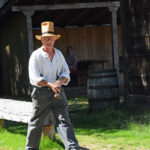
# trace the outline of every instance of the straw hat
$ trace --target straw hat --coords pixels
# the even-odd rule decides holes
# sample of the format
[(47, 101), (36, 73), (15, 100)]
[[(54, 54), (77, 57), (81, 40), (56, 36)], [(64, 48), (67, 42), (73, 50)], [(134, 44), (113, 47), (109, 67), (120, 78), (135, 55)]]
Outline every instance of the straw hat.
[(54, 23), (51, 21), (45, 21), (47, 22), (42, 22), (41, 25), (41, 29), (42, 35), (35, 35), (35, 38), (39, 40), (41, 40), (41, 37), (48, 36), (54, 36), (56, 40), (60, 38), (62, 36), (60, 35), (55, 35), (54, 30)]

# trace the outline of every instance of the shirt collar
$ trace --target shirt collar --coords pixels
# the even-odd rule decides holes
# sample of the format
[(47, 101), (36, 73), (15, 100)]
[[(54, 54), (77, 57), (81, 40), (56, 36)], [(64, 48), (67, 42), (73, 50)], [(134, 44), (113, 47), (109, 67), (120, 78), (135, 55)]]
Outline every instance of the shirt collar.
[[(48, 52), (47, 54), (43, 49), (43, 46), (40, 47), (40, 52), (45, 58), (49, 58)], [(54, 48), (55, 55), (54, 53), (55, 56), (56, 54), (56, 48)]]

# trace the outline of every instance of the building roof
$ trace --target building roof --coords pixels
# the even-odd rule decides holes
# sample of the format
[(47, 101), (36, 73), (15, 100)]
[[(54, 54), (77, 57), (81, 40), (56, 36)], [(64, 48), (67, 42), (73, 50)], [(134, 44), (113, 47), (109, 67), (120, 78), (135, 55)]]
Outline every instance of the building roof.
[[(107, 25), (111, 23), (111, 14), (108, 8), (106, 7), (85, 8), (83, 7), (84, 8), (80, 8), (72, 9), (73, 8), (67, 9), (45, 10), (39, 10), (35, 11), (33, 16), (32, 17), (33, 27), (35, 28), (40, 27), (40, 23), (43, 21), (49, 20), (54, 21), (56, 26), (59, 27), (63, 27), (82, 26), (103, 25)], [(24, 6), (27, 7), (39, 6), (38, 7), (45, 5), (43, 6), (49, 6), (49, 5), (53, 6), (57, 6), (59, 4), (69, 4), (73, 5), (79, 3), (77, 4), (96, 3), (94, 4), (99, 3), (114, 2), (118, 1), (119, 2), (118, 0), (8, 0), (9, 7), (7, 11), (5, 12), (11, 11), (13, 6), (20, 7)], [(118, 17), (118, 25), (120, 22), (120, 17)], [(3, 14), (1, 14), (1, 8), (0, 10), (0, 16), (1, 18)], [(117, 15), (120, 16), (120, 11), (119, 12), (118, 10)], [(14, 3), (10, 3), (13, 1), (14, 1)], [(12, 12), (15, 13), (19, 13), (17, 12)]]

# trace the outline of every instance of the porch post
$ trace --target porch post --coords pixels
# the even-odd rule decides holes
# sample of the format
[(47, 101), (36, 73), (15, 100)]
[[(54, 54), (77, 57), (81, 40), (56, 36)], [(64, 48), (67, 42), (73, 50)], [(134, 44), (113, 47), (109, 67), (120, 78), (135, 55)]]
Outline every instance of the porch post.
[(4, 127), (4, 120), (2, 119), (0, 119), (0, 127)]
[(33, 39), (32, 26), (32, 18), (31, 18), (34, 13), (34, 11), (22, 11), (25, 16), (26, 16), (26, 21), (27, 19), (26, 23), (27, 21), (27, 27), (28, 37), (29, 51), (29, 57), (33, 51)]
[(112, 7), (114, 6), (110, 7), (108, 7), (109, 11), (111, 12), (112, 18), (112, 37), (113, 53), (113, 67), (116, 69), (118, 78), (119, 90), (120, 88), (120, 80), (119, 65), (119, 55), (118, 50), (119, 52), (118, 45), (118, 34), (117, 19), (117, 10), (120, 8), (116, 6)]

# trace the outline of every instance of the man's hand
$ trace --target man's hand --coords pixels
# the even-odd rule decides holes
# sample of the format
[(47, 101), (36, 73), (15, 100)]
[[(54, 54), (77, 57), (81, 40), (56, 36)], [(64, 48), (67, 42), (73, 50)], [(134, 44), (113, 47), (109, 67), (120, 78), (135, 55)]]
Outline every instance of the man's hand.
[(55, 81), (54, 85), (56, 88), (58, 93), (62, 92), (61, 91), (61, 87), (63, 84), (63, 83), (67, 82), (68, 79), (64, 77), (60, 77), (59, 79)]
[(40, 86), (45, 86), (50, 87), (55, 94), (57, 94), (57, 87), (52, 83), (48, 82), (44, 80), (41, 81), (37, 84)]
[(61, 80), (56, 80), (54, 84), (55, 89), (56, 87), (57, 93), (59, 93), (61, 92), (61, 87), (63, 83)]
[(48, 88), (49, 86), (56, 95), (58, 92), (58, 90), (56, 86), (54, 85), (56, 84), (50, 83), (47, 84), (49, 85)]
[(60, 77), (59, 79), (54, 82), (56, 83), (51, 83), (44, 80), (41, 81), (37, 84), (40, 86), (45, 86), (50, 87), (55, 94), (62, 92), (61, 91), (61, 86), (62, 86), (64, 82), (65, 84), (68, 80), (68, 79), (64, 77)]

